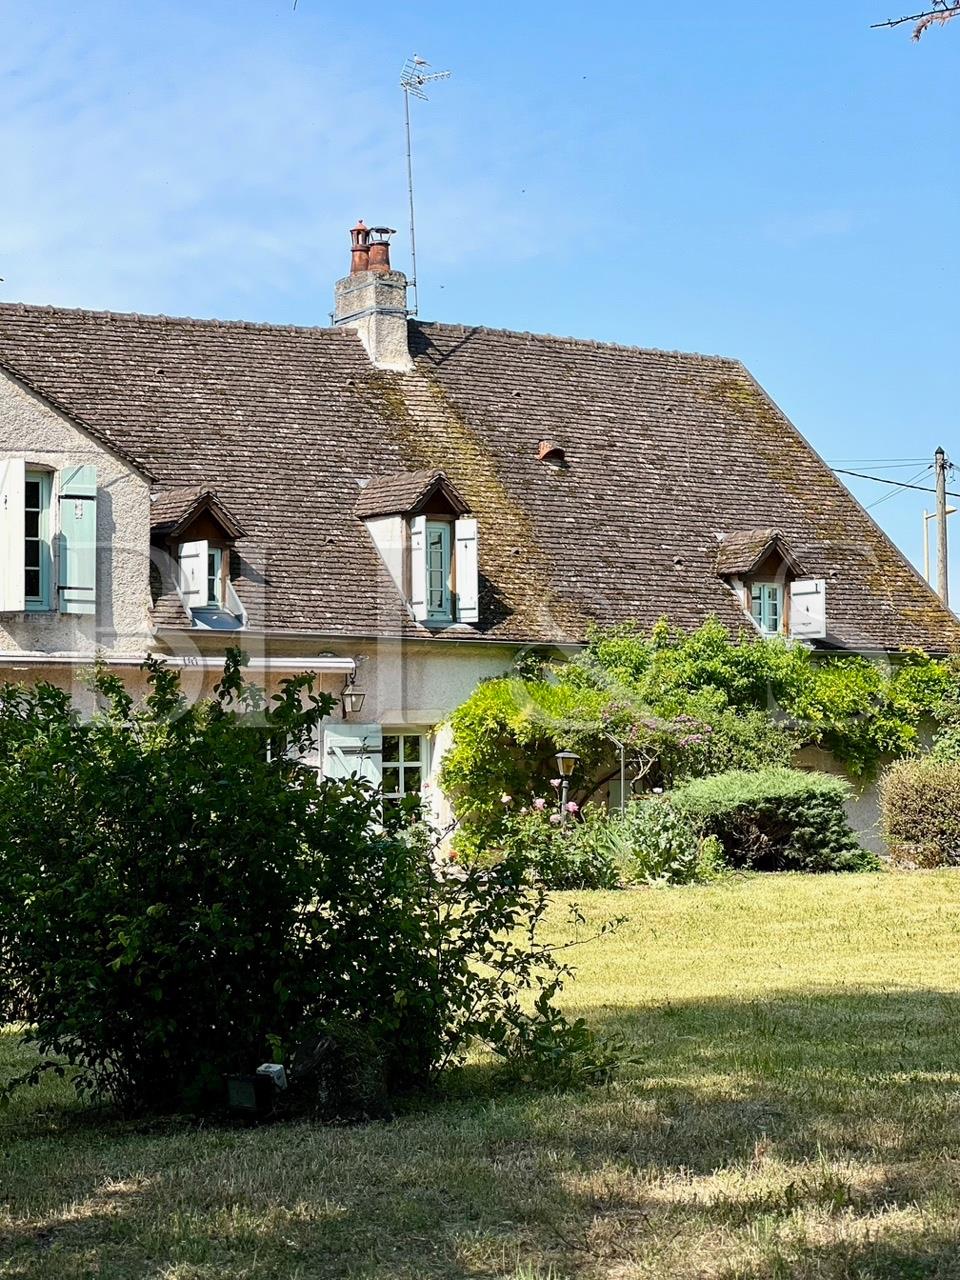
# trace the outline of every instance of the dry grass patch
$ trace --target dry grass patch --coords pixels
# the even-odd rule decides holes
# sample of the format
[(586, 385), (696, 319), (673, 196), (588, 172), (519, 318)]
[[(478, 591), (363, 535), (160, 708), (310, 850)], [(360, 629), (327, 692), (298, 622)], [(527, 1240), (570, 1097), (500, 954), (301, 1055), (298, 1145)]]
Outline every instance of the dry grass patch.
[[(586, 947), (566, 1007), (625, 1034), (640, 1062), (610, 1088), (576, 1095), (496, 1097), (483, 1093), (483, 1068), (463, 1080), (459, 1097), (388, 1123), (335, 1129), (288, 1123), (255, 1131), (128, 1123), (78, 1110), (61, 1086), (49, 1083), (0, 1116), (0, 1277), (22, 1280), (325, 1280), (447, 1280), (482, 1277), (492, 1280), (692, 1280), (839, 1280), (843, 1277), (907, 1280), (960, 1277), (960, 1068), (957, 1030), (960, 1007), (960, 871), (905, 875), (755, 877), (707, 887), (578, 896), (592, 919), (627, 911), (630, 919), (615, 939)], [(6, 1065), (18, 1054), (10, 1035), (0, 1042)]]

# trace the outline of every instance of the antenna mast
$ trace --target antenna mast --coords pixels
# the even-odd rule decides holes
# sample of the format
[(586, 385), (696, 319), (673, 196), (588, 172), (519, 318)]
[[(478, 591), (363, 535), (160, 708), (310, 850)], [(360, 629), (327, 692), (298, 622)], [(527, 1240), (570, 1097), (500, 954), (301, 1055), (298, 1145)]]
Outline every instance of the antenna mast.
[(423, 88), (427, 83), (448, 79), (451, 71), (428, 73), (429, 63), (415, 54), (406, 60), (402, 70), (400, 83), (404, 96), (407, 170), (409, 207), (409, 222), (412, 277), (410, 283), (414, 302), (409, 314), (416, 316), (418, 312), (418, 296), (415, 221), (411, 136), (410, 94), (424, 101), (428, 100)]

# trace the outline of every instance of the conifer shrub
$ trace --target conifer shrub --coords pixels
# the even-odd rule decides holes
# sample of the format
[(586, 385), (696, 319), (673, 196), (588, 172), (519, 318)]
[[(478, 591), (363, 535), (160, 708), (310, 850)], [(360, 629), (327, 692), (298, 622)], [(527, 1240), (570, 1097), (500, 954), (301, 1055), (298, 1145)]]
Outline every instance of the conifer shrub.
[(960, 865), (960, 759), (931, 756), (894, 762), (882, 775), (880, 782), (881, 825), (891, 857), (899, 864), (924, 868)]
[(879, 860), (859, 846), (845, 813), (844, 803), (850, 793), (850, 784), (838, 777), (786, 768), (773, 768), (754, 771), (732, 771), (685, 783), (671, 792), (671, 802), (707, 835), (715, 836), (722, 846), (724, 862), (730, 867), (769, 871), (825, 872), (876, 869)]

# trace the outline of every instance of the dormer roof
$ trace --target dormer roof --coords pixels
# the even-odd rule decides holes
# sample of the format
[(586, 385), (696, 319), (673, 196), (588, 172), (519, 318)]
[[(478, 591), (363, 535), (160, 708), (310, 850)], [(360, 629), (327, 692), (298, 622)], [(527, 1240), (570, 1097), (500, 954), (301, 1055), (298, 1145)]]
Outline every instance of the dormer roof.
[(222, 529), (226, 540), (234, 541), (244, 536), (246, 530), (226, 506), (215, 489), (202, 486), (174, 486), (156, 490), (151, 496), (151, 535), (155, 540), (174, 539), (186, 532), (199, 516), (207, 513)]
[(783, 533), (775, 528), (760, 528), (733, 532), (723, 535), (717, 557), (717, 574), (723, 577), (748, 577), (769, 557), (775, 553), (795, 576), (802, 576), (805, 571)]
[(430, 503), (436, 502), (449, 506), (451, 514), (459, 516), (470, 513), (470, 506), (441, 469), (397, 472), (372, 479), (362, 490), (355, 508), (355, 514), (361, 519), (394, 515), (415, 515)]

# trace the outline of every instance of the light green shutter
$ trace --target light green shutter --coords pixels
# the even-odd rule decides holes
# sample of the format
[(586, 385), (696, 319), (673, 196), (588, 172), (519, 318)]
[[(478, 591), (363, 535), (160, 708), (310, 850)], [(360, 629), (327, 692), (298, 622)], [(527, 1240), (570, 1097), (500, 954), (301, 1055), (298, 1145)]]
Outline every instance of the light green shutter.
[(24, 539), (25, 523), (25, 466), (22, 459), (8, 459), (0, 462), (0, 612), (19, 612), (25, 609)]
[(322, 771), (326, 777), (335, 778), (358, 777), (379, 787), (382, 779), (382, 730), (379, 724), (354, 724), (332, 723), (323, 726), (323, 748)]
[(97, 469), (91, 465), (64, 468), (59, 474), (59, 519), (58, 523), (59, 545), (59, 605), (61, 613), (94, 614), (96, 609), (97, 509)]

